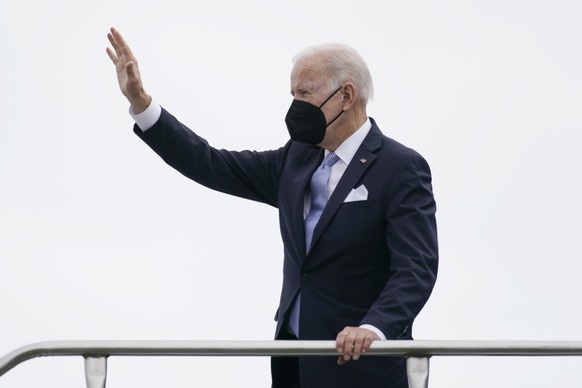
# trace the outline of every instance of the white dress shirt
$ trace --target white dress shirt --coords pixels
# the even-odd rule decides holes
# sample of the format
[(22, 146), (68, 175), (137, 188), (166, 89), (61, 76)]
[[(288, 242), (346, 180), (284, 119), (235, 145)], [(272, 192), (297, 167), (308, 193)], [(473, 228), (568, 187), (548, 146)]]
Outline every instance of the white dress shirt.
[(130, 107), (129, 112), (130, 114), (140, 129), (144, 132), (151, 128), (158, 120), (160, 118), (162, 109), (160, 105), (153, 100), (152, 100), (150, 104), (146, 110), (138, 114), (134, 114), (133, 110)]

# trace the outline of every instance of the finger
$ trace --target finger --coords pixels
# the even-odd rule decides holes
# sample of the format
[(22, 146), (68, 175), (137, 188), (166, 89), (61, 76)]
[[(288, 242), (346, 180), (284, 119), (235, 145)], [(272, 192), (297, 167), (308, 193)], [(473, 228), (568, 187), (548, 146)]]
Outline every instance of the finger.
[(364, 354), (370, 350), (371, 345), (375, 339), (374, 336), (368, 335), (366, 335), (364, 339), (362, 350), (362, 354)]
[(107, 34), (108, 39), (111, 44), (111, 45), (115, 51), (116, 55), (119, 56), (120, 56), (120, 48), (118, 43), (115, 37), (112, 32), (111, 32)]
[(352, 354), (352, 359), (354, 360), (358, 360), (362, 351), (365, 337), (361, 333), (357, 333), (355, 338), (354, 340), (354, 344)]
[(338, 360), (338, 364), (342, 365), (351, 359), (354, 343), (355, 337), (358, 329), (351, 327), (347, 327), (338, 334), (336, 341), (336, 349), (340, 356)]
[(338, 334), (336, 338), (336, 351), (339, 353), (343, 353), (345, 337), (346, 337), (347, 332), (345, 329), (338, 333)]
[[(347, 340), (349, 333), (348, 329), (343, 329), (338, 335), (336, 341), (336, 351), (341, 354), (339, 358), (338, 363), (342, 364), (349, 360), (349, 356), (351, 353), (352, 346)], [(346, 353), (348, 357), (345, 361)]]
[(108, 47), (107, 46), (106, 51), (107, 53), (112, 62), (116, 65), (118, 61), (118, 58), (116, 54)]
[(352, 356), (352, 352), (354, 348), (355, 337), (354, 333), (350, 331), (345, 338), (344, 345), (343, 353), (343, 357), (345, 361), (349, 361), (350, 360)]
[(130, 48), (128, 44), (123, 37), (116, 29), (112, 27), (111, 30), (113, 36), (119, 47), (119, 49), (122, 53), (127, 55), (129, 56), (133, 56), (133, 55)]

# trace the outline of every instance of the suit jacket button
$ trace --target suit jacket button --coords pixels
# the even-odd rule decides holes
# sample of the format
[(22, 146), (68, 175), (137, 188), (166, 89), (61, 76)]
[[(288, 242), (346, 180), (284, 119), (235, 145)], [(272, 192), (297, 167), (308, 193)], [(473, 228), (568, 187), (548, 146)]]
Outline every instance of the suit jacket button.
[(302, 280), (308, 280), (309, 278), (309, 274), (307, 273), (302, 273), (301, 276)]

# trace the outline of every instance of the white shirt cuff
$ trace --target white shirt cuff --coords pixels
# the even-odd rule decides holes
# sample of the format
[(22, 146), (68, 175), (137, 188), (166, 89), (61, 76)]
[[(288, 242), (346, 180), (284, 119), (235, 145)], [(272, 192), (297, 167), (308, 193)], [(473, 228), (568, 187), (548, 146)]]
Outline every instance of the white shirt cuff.
[(129, 112), (139, 128), (144, 132), (151, 128), (158, 120), (160, 118), (162, 109), (160, 105), (158, 104), (152, 99), (151, 103), (146, 110), (138, 114), (134, 114), (133, 110), (129, 107)]
[(358, 327), (363, 328), (364, 328), (372, 331), (377, 334), (380, 339), (381, 340), (385, 340), (387, 339), (383, 332), (376, 327), (372, 325), (368, 324), (363, 324)]

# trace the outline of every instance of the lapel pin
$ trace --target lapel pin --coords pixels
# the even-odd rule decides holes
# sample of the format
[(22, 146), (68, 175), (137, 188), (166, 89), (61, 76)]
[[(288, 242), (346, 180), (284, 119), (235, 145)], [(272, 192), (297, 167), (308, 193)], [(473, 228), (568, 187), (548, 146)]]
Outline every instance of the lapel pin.
[(364, 164), (368, 161), (364, 158), (361, 158), (360, 161), (363, 165)]

